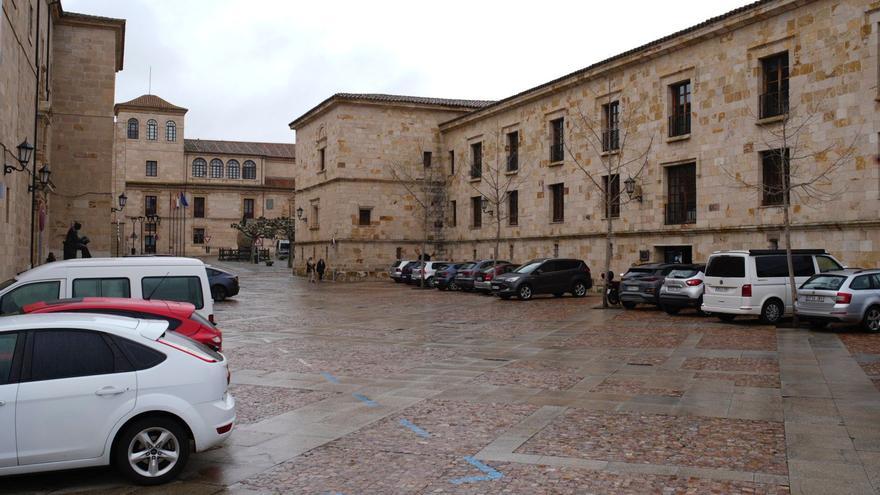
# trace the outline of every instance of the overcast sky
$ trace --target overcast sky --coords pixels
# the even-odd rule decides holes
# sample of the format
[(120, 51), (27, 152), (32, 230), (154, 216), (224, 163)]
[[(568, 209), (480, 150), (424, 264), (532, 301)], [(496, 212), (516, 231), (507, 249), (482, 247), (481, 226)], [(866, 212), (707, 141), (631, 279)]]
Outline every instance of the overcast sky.
[(152, 93), (188, 109), (185, 133), (187, 138), (293, 142), (294, 136), (286, 124), (335, 92), (367, 92), (455, 98), (500, 99), (744, 5), (746, 0), (592, 1), (453, 1), (431, 2), (407, 1), (297, 2), (281, 0), (62, 0), (65, 10), (127, 19), (124, 69), (117, 78), (117, 101), (126, 101), (148, 92), (148, 73), (152, 66)]

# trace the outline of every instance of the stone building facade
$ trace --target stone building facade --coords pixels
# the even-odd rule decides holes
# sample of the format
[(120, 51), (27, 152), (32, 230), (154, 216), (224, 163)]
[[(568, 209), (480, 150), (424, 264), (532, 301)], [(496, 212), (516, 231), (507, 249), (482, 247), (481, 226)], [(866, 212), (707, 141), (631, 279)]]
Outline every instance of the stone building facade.
[[(546, 255), (584, 258), (597, 274), (605, 257), (604, 162), (619, 160), (624, 164), (610, 180), (612, 191), (622, 191), (611, 215), (615, 236), (613, 269), (619, 272), (635, 262), (674, 260), (704, 261), (714, 250), (783, 247), (780, 185), (786, 180), (772, 161), (789, 149), (789, 184), (811, 183), (791, 192), (793, 246), (825, 248), (852, 266), (880, 265), (880, 170), (878, 166), (878, 47), (880, 43), (880, 2), (861, 0), (762, 0), (497, 102), (473, 102), (381, 95), (335, 95), (292, 122), (299, 153), (296, 206), (307, 213), (309, 232), (298, 237), (297, 249), (306, 254), (321, 253), (335, 266), (348, 270), (383, 272), (394, 258), (413, 258), (424, 230), (414, 201), (391, 170), (401, 162), (412, 168), (427, 166), (424, 153), (431, 152), (431, 167), (443, 167), (446, 210), (442, 231), (429, 249), (438, 258), (461, 260), (492, 257), (496, 236), (495, 215), (502, 215), (500, 258), (521, 261)], [(483, 213), (479, 200), (489, 195), (493, 172), (517, 195), (504, 194)], [(375, 210), (366, 223), (359, 222), (364, 206)], [(633, 179), (633, 195), (624, 193), (626, 179)]]
[[(0, 277), (6, 279), (41, 262), (51, 251), (60, 257), (65, 233), (74, 219), (83, 222), (94, 253), (109, 251), (113, 137), (113, 108), (116, 73), (123, 68), (125, 21), (64, 11), (60, 2), (44, 0), (1, 0), (0, 27), (0, 151), (5, 150), (2, 162), (20, 170), (16, 147), (25, 140), (36, 148), (25, 170), (4, 173), (0, 181)], [(45, 166), (52, 172), (46, 188), (34, 179), (34, 173)]]
[[(133, 100), (116, 105), (114, 188), (116, 196), (124, 192), (128, 200), (124, 211), (115, 212), (112, 254), (147, 253), (164, 253), (182, 255), (204, 255), (212, 249), (237, 247), (237, 231), (229, 226), (245, 218), (292, 216), (294, 145), (290, 144), (185, 139), (185, 117), (187, 109), (174, 105), (155, 95), (144, 95)], [(118, 226), (118, 250), (116, 231)]]

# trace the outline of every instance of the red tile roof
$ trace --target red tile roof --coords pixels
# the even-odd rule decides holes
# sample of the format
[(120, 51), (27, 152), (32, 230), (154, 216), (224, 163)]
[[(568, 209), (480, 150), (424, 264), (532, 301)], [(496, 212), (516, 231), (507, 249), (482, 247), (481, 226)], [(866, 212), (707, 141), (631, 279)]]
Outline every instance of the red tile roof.
[(190, 139), (184, 139), (184, 149), (186, 153), (211, 155), (212, 154), (223, 154), (245, 156), (258, 156), (272, 158), (295, 159), (295, 145), (283, 143), (247, 142), (233, 141)]
[(188, 109), (177, 106), (155, 95), (147, 94), (126, 102), (116, 104), (114, 108), (116, 115), (121, 108), (140, 110), (155, 110), (172, 113), (186, 113)]

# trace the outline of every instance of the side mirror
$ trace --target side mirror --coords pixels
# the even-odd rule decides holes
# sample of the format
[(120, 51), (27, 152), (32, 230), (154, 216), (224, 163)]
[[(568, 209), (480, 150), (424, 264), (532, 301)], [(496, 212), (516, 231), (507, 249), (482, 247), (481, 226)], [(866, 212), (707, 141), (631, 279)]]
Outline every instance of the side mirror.
[(543, 273), (544, 272), (540, 269), (535, 269), (533, 273), (535, 275), (539, 275)]

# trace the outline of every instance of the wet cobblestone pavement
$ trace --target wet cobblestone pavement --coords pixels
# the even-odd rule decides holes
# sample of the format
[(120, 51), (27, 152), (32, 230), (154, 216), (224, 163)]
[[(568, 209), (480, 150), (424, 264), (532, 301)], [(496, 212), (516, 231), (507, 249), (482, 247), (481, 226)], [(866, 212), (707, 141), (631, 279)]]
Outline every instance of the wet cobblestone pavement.
[(280, 268), (228, 263), (226, 267), (239, 273), (243, 293), (214, 307), (231, 367), (239, 421), (228, 443), (193, 456), (178, 482), (155, 488), (132, 487), (108, 468), (0, 478), (0, 493), (237, 493), (344, 494), (783, 494), (878, 493), (880, 475), (880, 335), (867, 335), (848, 329), (812, 330), (775, 328), (748, 321), (728, 323), (692, 314), (673, 316), (649, 308), (600, 310), (598, 297), (503, 301), (480, 295), (415, 289), (391, 283), (309, 285)]

